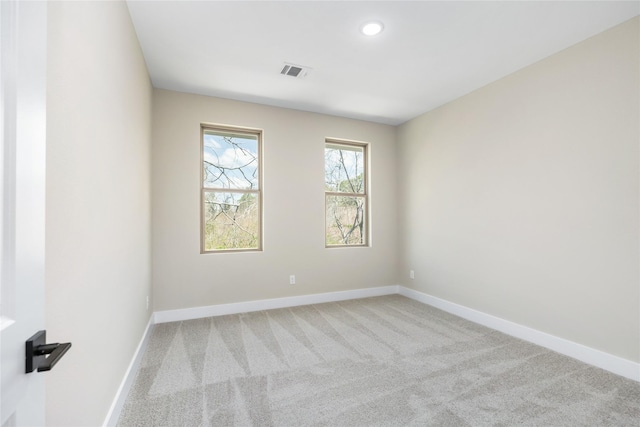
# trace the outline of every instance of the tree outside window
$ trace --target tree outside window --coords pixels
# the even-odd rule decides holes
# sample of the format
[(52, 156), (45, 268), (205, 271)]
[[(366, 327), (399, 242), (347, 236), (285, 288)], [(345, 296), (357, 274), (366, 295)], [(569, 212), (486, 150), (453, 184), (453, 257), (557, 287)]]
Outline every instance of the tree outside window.
[(325, 235), (326, 247), (343, 246), (368, 246), (368, 232), (367, 228), (368, 214), (367, 175), (367, 144), (331, 140), (327, 140), (325, 147), (325, 214), (326, 218)]
[(261, 181), (260, 177), (261, 165), (261, 147), (262, 133), (258, 130), (211, 126), (202, 125), (202, 184), (201, 195), (202, 221), (201, 252), (261, 250)]

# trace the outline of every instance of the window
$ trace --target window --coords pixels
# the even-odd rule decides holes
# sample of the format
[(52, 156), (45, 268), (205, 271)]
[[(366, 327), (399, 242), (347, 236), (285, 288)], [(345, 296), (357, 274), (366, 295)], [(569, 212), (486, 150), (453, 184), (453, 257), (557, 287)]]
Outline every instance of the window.
[(201, 208), (202, 219), (201, 224), (201, 252), (241, 251), (262, 250), (261, 231), (262, 227), (261, 158), (262, 132), (260, 130), (202, 125), (201, 130), (202, 147)]
[(334, 140), (327, 140), (325, 147), (325, 241), (327, 247), (346, 246), (368, 246), (368, 201), (367, 188), (368, 184), (367, 169), (367, 144)]

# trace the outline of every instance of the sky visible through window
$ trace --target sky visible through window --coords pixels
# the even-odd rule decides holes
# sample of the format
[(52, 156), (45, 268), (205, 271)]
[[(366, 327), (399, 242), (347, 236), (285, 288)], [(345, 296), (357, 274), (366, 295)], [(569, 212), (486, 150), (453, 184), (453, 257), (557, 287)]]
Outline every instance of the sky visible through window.
[(325, 183), (327, 191), (353, 193), (364, 193), (364, 188), (363, 175), (364, 171), (363, 154), (363, 148), (344, 145), (337, 145), (327, 144), (325, 150)]
[(226, 134), (219, 132), (204, 131), (204, 187), (220, 189), (255, 189), (259, 187), (258, 176), (258, 144), (257, 137), (253, 135)]

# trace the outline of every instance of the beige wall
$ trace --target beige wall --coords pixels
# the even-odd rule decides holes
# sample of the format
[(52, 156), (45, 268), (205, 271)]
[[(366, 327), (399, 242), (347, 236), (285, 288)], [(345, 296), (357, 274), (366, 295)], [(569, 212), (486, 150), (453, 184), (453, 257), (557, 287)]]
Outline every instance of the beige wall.
[[(639, 194), (639, 131), (640, 105), (639, 18), (634, 19), (406, 123), (398, 130), (402, 236), (402, 283), (412, 288), (637, 362), (640, 360)], [(415, 269), (416, 280), (406, 279), (408, 270)]]
[(46, 377), (46, 416), (48, 425), (101, 425), (104, 420), (149, 319), (151, 311), (146, 309), (146, 298), (150, 293), (150, 177), (151, 87), (144, 61), (124, 2), (50, 2), (49, 6), (48, 39), (46, 249), (46, 323), (49, 341), (72, 342), (73, 347)]
[[(390, 285), (396, 284), (397, 246), (395, 127), (254, 104), (154, 89), (152, 171), (153, 264), (154, 307), (156, 311)], [(200, 124), (206, 122), (264, 129), (264, 252), (200, 254), (199, 226), (200, 216)], [(324, 141), (326, 136), (370, 142), (372, 246), (367, 248), (324, 249)], [(289, 285), (289, 274), (296, 274), (297, 285)]]

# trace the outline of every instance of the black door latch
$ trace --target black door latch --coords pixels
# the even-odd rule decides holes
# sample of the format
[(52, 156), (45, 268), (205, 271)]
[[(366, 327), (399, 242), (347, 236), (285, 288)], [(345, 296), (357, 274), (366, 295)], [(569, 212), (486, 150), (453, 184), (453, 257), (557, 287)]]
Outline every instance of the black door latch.
[(46, 344), (46, 330), (41, 330), (26, 341), (26, 373), (30, 373), (37, 369), (38, 372), (47, 371), (51, 370), (53, 367), (71, 347), (71, 343), (58, 343)]

